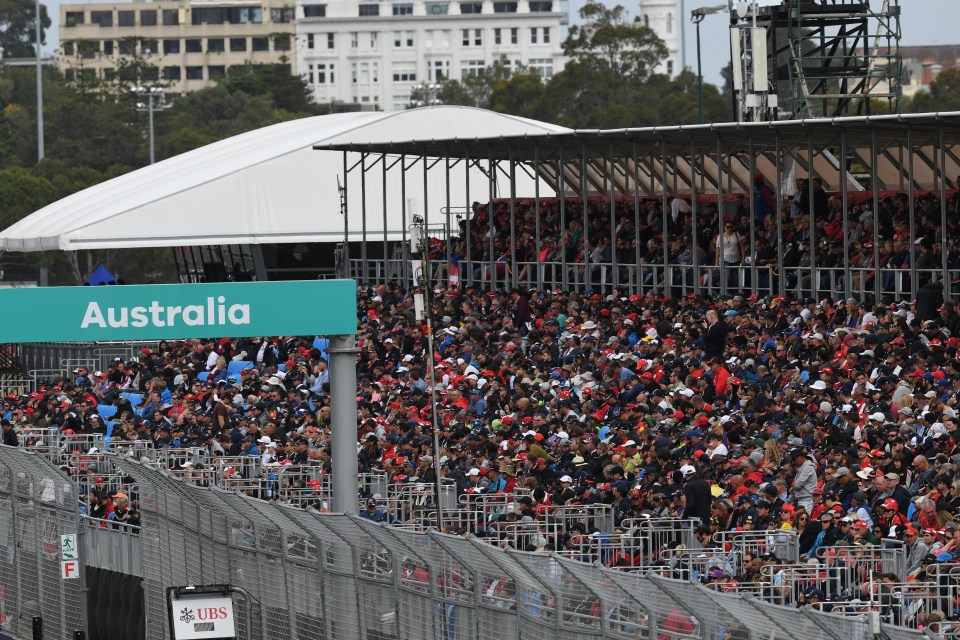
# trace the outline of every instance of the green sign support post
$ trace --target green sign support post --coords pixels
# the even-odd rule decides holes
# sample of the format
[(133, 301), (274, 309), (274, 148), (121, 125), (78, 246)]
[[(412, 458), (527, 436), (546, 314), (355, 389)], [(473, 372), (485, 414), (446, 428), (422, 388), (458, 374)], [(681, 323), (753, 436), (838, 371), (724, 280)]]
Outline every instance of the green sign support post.
[(33, 288), (0, 289), (0, 342), (69, 342), (309, 335), (325, 335), (331, 338), (330, 380), (331, 386), (333, 511), (354, 514), (358, 512), (356, 450), (356, 365), (355, 361), (356, 307), (356, 283), (352, 280), (314, 280), (304, 281)]

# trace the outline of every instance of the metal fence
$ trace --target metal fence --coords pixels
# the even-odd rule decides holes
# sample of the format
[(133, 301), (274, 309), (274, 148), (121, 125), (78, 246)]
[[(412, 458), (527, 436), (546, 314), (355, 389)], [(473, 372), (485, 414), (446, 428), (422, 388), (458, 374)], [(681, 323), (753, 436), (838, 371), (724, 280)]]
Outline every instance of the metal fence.
[[(157, 466), (116, 455), (110, 460), (128, 480), (125, 489), (132, 500), (139, 500), (143, 527), (138, 530), (84, 517), (77, 529), (78, 488), (46, 457), (0, 446), (0, 582), (5, 629), (26, 636), (32, 615), (43, 615), (47, 638), (71, 638), (72, 630), (83, 628), (84, 594), (81, 581), (59, 580), (58, 535), (79, 530), (83, 565), (142, 576), (147, 639), (169, 636), (165, 591), (168, 586), (231, 584), (250, 594), (235, 600), (239, 637), (248, 640), (366, 639), (449, 640), (484, 637), (570, 640), (644, 638), (660, 640), (803, 640), (814, 637), (842, 640), (865, 640), (872, 635), (868, 613), (882, 609), (879, 598), (864, 597), (862, 604), (829, 613), (755, 592), (722, 589), (678, 577), (677, 566), (667, 561), (625, 571), (548, 552), (513, 551), (472, 535), (460, 536), (375, 523), (362, 517), (322, 513), (312, 508), (259, 499), (215, 486), (202, 486)], [(939, 605), (933, 597), (919, 598), (916, 587), (891, 586), (908, 595), (896, 602), (917, 625)], [(890, 640), (919, 640), (923, 632), (891, 624), (907, 620), (896, 613), (883, 617), (882, 629)], [(638, 550), (657, 547), (658, 533), (637, 526)], [(666, 523), (688, 543), (686, 520)]]
[(74, 631), (85, 629), (84, 588), (82, 574), (75, 579), (61, 580), (61, 535), (78, 533), (78, 488), (44, 456), (0, 446), (0, 629), (21, 637), (30, 637), (33, 617), (42, 616), (45, 638), (73, 638)]

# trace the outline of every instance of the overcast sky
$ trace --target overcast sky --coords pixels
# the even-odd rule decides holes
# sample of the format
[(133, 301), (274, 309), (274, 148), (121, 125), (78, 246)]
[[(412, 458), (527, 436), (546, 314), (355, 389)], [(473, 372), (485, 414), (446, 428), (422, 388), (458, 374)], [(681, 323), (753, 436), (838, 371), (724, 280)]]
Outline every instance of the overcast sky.
[[(957, 32), (957, 26), (960, 22), (960, 0), (900, 0), (901, 10), (902, 45), (940, 44), (960, 44), (960, 36)], [(724, 14), (707, 16), (701, 25), (701, 38), (704, 80), (717, 84), (721, 83), (720, 70), (729, 62), (728, 17)], [(696, 70), (696, 50), (695, 29), (689, 21), (690, 10), (699, 7), (723, 4), (725, 0), (685, 0), (684, 12), (688, 15), (686, 28), (687, 44), (687, 65)], [(58, 43), (59, 0), (49, 4), (53, 25), (47, 36), (46, 54), (52, 54)], [(578, 21), (578, 11), (587, 0), (570, 0), (571, 21)], [(634, 16), (638, 11), (638, 0), (624, 0), (620, 2)], [(874, 6), (879, 7), (883, 0), (870, 0)], [(611, 6), (618, 3), (611, 0), (604, 0)]]

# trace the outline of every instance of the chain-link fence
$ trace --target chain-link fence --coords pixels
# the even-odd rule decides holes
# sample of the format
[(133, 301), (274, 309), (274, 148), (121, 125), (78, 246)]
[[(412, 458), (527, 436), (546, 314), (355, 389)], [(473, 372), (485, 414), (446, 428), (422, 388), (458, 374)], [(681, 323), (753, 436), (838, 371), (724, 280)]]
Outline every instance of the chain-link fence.
[[(80, 532), (99, 540), (86, 542), (81, 559), (95, 567), (142, 575), (146, 638), (169, 637), (165, 590), (172, 586), (230, 584), (247, 593), (234, 601), (239, 639), (248, 640), (453, 640), (482, 637), (568, 640), (645, 638), (652, 640), (803, 640), (814, 637), (842, 640), (865, 640), (872, 635), (868, 609), (827, 612), (811, 607), (783, 606), (760, 594), (717, 590), (698, 582), (676, 578), (669, 568), (625, 571), (571, 559), (555, 553), (512, 551), (478, 538), (377, 524), (361, 517), (324, 513), (197, 484), (150, 464), (111, 455), (120, 472), (134, 481), (142, 518), (140, 534), (87, 522)], [(25, 636), (33, 615), (43, 615), (47, 638), (64, 638), (83, 621), (82, 582), (59, 580), (58, 535), (76, 531), (77, 488), (44, 457), (12, 449), (0, 449), (0, 586), (4, 595), (0, 605), (7, 629)], [(893, 640), (921, 640), (922, 631), (884, 624), (883, 632)]]
[[(63, 568), (61, 553), (61, 535), (78, 534), (78, 498), (76, 486), (45, 457), (0, 445), (0, 629), (20, 637), (31, 637), (33, 617), (43, 617), (44, 638), (66, 640), (74, 637), (74, 632), (85, 629), (85, 614), (83, 578), (78, 566)], [(66, 571), (67, 579), (61, 578), (61, 571)]]

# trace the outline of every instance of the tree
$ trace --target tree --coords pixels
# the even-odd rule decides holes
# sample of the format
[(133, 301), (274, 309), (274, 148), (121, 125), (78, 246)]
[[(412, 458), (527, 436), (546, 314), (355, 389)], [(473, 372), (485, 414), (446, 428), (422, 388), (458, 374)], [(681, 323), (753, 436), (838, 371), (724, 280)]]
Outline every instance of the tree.
[[(3, 58), (31, 58), (36, 56), (35, 48), (36, 34), (36, 9), (34, 0), (0, 0), (0, 46), (3, 50)], [(51, 22), (45, 5), (41, 5), (41, 43), (45, 44), (45, 33)]]
[(563, 47), (568, 59), (566, 67), (551, 79), (547, 91), (555, 108), (551, 120), (565, 126), (595, 128), (638, 126), (638, 117), (644, 97), (640, 95), (643, 87), (651, 78), (656, 67), (667, 55), (666, 47), (654, 32), (637, 21), (628, 22), (622, 5), (610, 8), (598, 3), (590, 2), (581, 9), (580, 15), (588, 24), (572, 27)]
[(668, 54), (666, 46), (653, 31), (636, 20), (631, 23), (626, 20), (626, 10), (620, 5), (610, 8), (599, 2), (588, 2), (580, 11), (581, 18), (589, 23), (581, 26), (574, 25), (562, 47), (572, 63), (591, 69), (614, 72), (630, 82), (641, 82), (649, 78), (655, 68)]
[(960, 69), (952, 68), (941, 72), (931, 83), (928, 90), (917, 92), (903, 110), (916, 113), (935, 112), (946, 112), (960, 110)]

